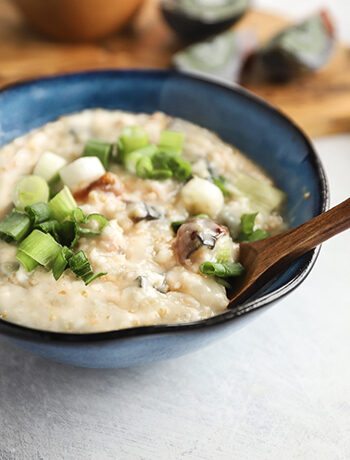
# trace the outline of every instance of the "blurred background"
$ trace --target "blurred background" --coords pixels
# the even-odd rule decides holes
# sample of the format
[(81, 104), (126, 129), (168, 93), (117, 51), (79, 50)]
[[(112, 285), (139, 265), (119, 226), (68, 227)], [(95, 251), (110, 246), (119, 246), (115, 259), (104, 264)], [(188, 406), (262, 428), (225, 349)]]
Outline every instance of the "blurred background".
[(62, 72), (104, 68), (173, 68), (241, 84), (285, 111), (311, 136), (350, 131), (350, 52), (346, 45), (350, 43), (350, 2), (346, 0), (249, 0), (0, 0), (0, 87), (18, 80)]

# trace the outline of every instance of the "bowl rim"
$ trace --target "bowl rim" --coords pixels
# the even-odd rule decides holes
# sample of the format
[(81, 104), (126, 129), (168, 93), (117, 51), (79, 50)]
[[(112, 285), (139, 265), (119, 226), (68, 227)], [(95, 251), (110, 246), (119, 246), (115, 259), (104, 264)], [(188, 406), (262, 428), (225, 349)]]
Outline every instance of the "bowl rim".
[[(0, 317), (0, 334), (10, 337), (33, 341), (67, 344), (79, 344), (118, 340), (132, 337), (147, 336), (175, 332), (182, 332), (198, 330), (209, 327), (211, 328), (231, 321), (265, 306), (270, 305), (290, 293), (306, 279), (314, 265), (320, 252), (319, 246), (304, 256), (305, 260), (291, 280), (277, 289), (239, 305), (237, 309), (232, 309), (210, 318), (186, 323), (143, 326), (100, 332), (76, 333), (56, 332), (33, 328), (10, 322)], [(194, 82), (198, 80), (214, 86), (236, 92), (258, 105), (262, 105), (274, 115), (286, 121), (302, 138), (305, 143), (308, 152), (307, 156), (311, 162), (318, 177), (319, 183), (320, 208), (319, 213), (325, 212), (329, 206), (329, 187), (325, 172), (320, 159), (307, 135), (291, 118), (282, 111), (257, 95), (235, 83), (226, 82), (216, 78), (207, 78), (203, 76), (194, 76), (186, 72), (179, 72), (175, 70), (151, 69), (122, 69), (109, 68), (74, 72), (65, 72), (37, 78), (30, 78), (6, 84), (0, 88), (0, 95), (6, 91), (25, 87), (35, 83), (63, 80), (68, 78), (95, 77), (106, 75), (134, 75), (157, 76), (164, 78), (173, 76)]]

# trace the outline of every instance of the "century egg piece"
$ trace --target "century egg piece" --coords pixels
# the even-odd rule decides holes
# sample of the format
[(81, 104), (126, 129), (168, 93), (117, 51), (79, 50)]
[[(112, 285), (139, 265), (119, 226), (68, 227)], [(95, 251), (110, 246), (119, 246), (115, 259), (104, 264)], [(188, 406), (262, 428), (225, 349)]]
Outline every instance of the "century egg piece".
[(243, 16), (250, 4), (250, 0), (162, 0), (161, 5), (161, 10), (164, 17), (168, 24), (178, 36), (187, 40), (199, 40), (221, 32), (229, 28)]
[(330, 58), (335, 45), (334, 28), (332, 22), (328, 14), (324, 11), (321, 11), (298, 24), (288, 27), (277, 34), (266, 44), (256, 52), (250, 56), (246, 63), (244, 70), (244, 80), (251, 82), (263, 81), (282, 82), (286, 82), (301, 74), (318, 70), (325, 65)]

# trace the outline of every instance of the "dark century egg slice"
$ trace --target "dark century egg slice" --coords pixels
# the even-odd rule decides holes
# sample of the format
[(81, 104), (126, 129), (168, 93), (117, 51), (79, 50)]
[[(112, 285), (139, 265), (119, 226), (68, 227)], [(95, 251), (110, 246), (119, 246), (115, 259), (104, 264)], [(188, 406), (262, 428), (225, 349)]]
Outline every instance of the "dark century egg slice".
[(331, 56), (334, 46), (335, 41), (333, 24), (326, 11), (321, 11), (299, 23), (286, 28), (276, 35), (266, 44), (262, 47), (247, 60), (244, 70), (244, 81), (249, 82), (267, 81), (284, 82), (288, 81), (302, 73), (314, 71), (324, 66)]
[(181, 37), (187, 40), (199, 40), (220, 32), (224, 31), (240, 19), (250, 5), (251, 0), (162, 0), (161, 5), (161, 10), (164, 17), (170, 27)]

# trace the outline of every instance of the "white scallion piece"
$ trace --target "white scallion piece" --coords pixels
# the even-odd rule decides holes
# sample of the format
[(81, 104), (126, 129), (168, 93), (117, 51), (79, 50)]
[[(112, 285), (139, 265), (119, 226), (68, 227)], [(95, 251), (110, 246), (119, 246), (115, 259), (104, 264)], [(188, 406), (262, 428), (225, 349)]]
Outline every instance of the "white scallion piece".
[(84, 189), (104, 175), (106, 171), (98, 157), (90, 157), (82, 157), (74, 161), (61, 169), (59, 173), (62, 180), (65, 185), (74, 193)]
[(66, 165), (67, 161), (63, 158), (51, 152), (47, 151), (42, 154), (39, 160), (34, 169), (34, 174), (41, 177), (49, 182), (55, 179), (60, 169)]
[(220, 189), (210, 181), (198, 177), (194, 177), (181, 188), (181, 198), (187, 210), (191, 215), (206, 214), (213, 218), (215, 218), (221, 210), (224, 204), (224, 198)]

